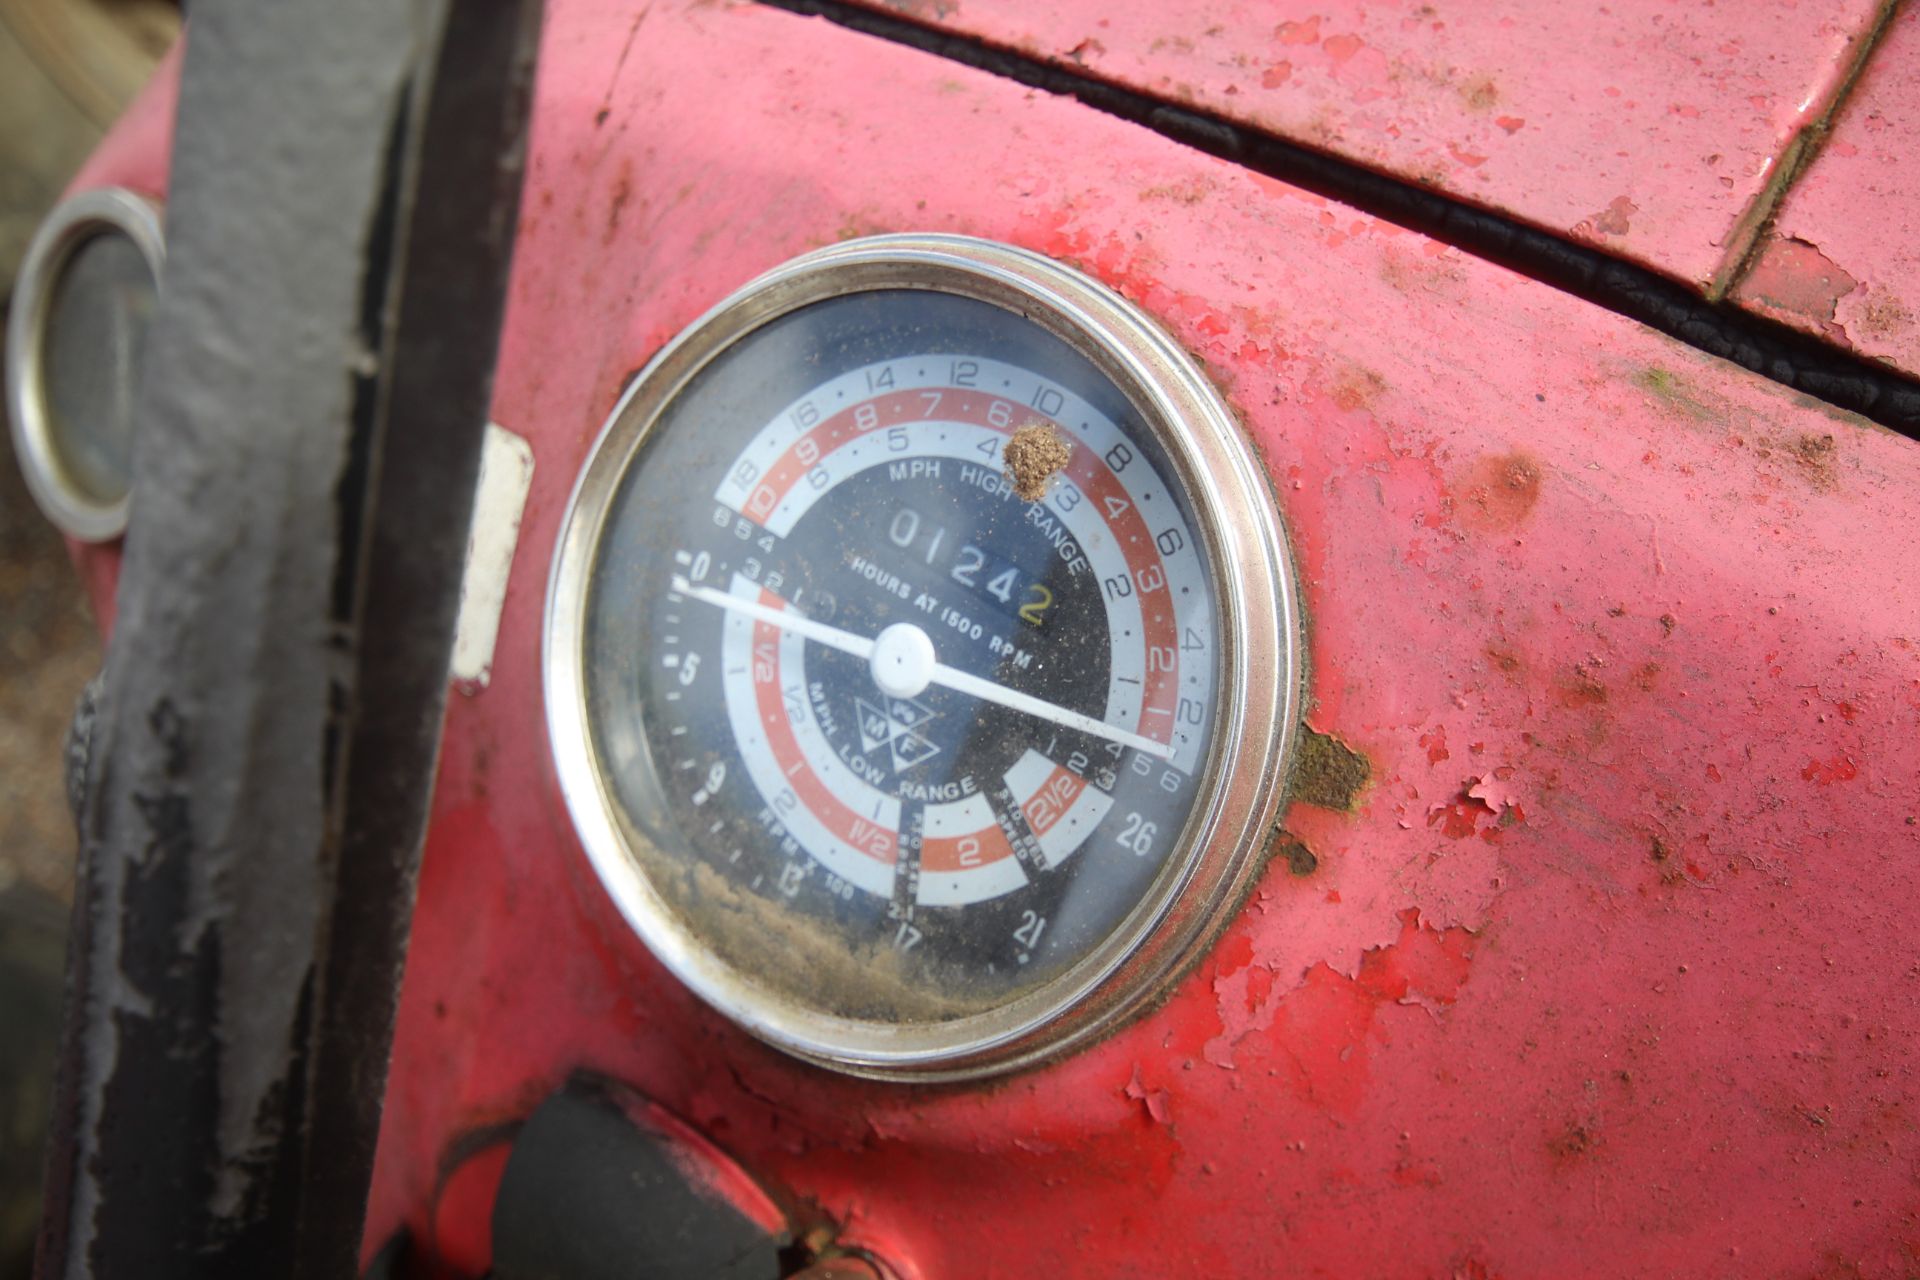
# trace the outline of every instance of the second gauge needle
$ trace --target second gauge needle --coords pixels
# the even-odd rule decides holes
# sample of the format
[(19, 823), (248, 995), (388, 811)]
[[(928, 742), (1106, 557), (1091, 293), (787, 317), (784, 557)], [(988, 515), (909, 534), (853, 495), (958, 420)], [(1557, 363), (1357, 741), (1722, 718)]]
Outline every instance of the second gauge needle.
[[(929, 681), (960, 693), (1128, 746), (1159, 759), (1170, 760), (1174, 752), (1168, 745), (936, 661), (931, 668)], [(765, 623), (871, 662), (877, 641), (815, 621), (789, 609), (775, 608), (707, 586), (698, 586), (677, 575), (671, 580), (674, 592)]]

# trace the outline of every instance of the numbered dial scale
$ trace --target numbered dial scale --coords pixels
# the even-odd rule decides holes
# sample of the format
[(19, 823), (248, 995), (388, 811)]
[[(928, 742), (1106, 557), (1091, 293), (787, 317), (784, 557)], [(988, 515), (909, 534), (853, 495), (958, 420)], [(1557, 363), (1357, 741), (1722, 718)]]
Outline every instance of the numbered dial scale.
[(757, 1035), (803, 1057), (860, 1074), (959, 1078), (1027, 1063), (1102, 1031), (1152, 997), (1209, 938), (1256, 871), (1279, 799), (1300, 677), (1298, 632), (1282, 529), (1259, 468), (1218, 396), (1186, 356), (1134, 307), (1085, 276), (1017, 248), (950, 236), (886, 236), (852, 242), (790, 262), (727, 299), (654, 359), (610, 418), (578, 485), (560, 543), (549, 604), (546, 667), (549, 719), (560, 779), (585, 847), (613, 899), (650, 948), (697, 993)]

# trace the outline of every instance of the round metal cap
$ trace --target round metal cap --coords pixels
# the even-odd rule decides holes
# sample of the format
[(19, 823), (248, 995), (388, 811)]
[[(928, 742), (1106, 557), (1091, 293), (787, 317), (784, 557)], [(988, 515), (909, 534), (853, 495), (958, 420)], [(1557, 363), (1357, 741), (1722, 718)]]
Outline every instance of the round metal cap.
[(131, 446), (140, 361), (162, 274), (164, 245), (158, 206), (145, 197), (118, 187), (82, 191), (58, 205), (37, 231), (18, 276), (8, 329), (6, 369), (14, 448), (30, 491), (46, 516), (69, 535), (87, 541), (108, 541), (125, 529), (131, 482)]

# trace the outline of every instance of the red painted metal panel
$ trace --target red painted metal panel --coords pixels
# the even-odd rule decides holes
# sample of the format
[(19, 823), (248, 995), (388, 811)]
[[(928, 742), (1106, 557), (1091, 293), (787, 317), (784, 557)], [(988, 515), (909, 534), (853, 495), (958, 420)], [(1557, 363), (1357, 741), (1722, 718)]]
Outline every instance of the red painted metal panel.
[(1195, 106), (1583, 240), (1703, 288), (1718, 276), (1738, 222), (1765, 184), (1786, 141), (1826, 101), (1878, 7), (1875, 0), (1807, 0), (1791, 5), (1723, 5), (1711, 0), (1625, 0), (1600, 6), (1532, 3), (1524, 0), (1445, 4), (1418, 0), (1332, 0), (1274, 5), (1235, 0), (1071, 0), (1039, 6), (1018, 0), (857, 0), (1180, 103)]
[[(570, 0), (551, 10), (495, 418), (531, 440), (538, 460), (489, 687), (454, 698), (422, 881), (369, 1226), (373, 1242), (404, 1221), (431, 1245), (449, 1144), (525, 1113), (577, 1066), (623, 1079), (685, 1117), (753, 1171), (812, 1197), (914, 1276), (1521, 1276), (1901, 1274), (1919, 1247), (1920, 996), (1910, 939), (1920, 879), (1920, 448), (1524, 279), (1077, 106), (830, 26), (751, 6)], [(605, 898), (571, 831), (546, 752), (538, 673), (545, 573), (570, 485), (627, 375), (707, 306), (759, 271), (836, 237), (906, 228), (958, 231), (1012, 241), (1076, 262), (1140, 302), (1208, 364), (1264, 453), (1296, 542), (1311, 625), (1313, 724), (1367, 756), (1373, 778), (1345, 810), (1294, 803), (1285, 822), (1318, 860), (1276, 861), (1215, 951), (1151, 1016), (1064, 1062), (983, 1087), (911, 1088), (843, 1081), (761, 1047), (700, 1006), (649, 957)], [(463, 1229), (447, 1242), (469, 1260), (484, 1245)]]
[(1894, 20), (1837, 120), (1831, 138), (1807, 172), (1789, 191), (1751, 269), (1733, 294), (1737, 301), (1841, 345), (1920, 375), (1920, 174), (1915, 168), (1914, 142), (1920, 135), (1920, 10), (1909, 6)]

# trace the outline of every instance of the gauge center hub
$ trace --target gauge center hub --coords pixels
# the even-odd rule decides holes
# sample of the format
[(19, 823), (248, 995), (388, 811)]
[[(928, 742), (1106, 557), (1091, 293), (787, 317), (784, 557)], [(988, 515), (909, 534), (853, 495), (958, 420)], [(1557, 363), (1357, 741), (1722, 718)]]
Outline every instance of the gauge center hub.
[(926, 690), (935, 675), (936, 656), (932, 641), (918, 625), (902, 622), (887, 626), (877, 636), (870, 659), (871, 672), (880, 691), (892, 698), (916, 698)]

